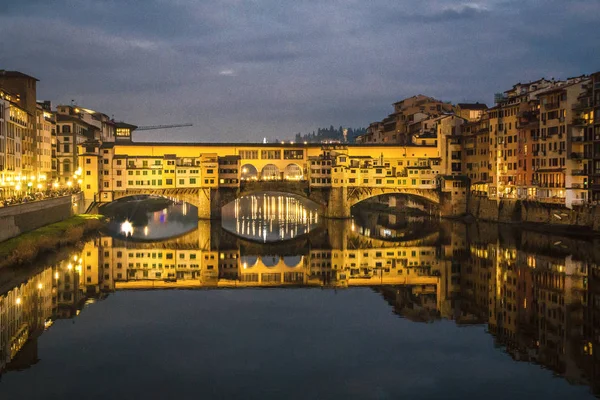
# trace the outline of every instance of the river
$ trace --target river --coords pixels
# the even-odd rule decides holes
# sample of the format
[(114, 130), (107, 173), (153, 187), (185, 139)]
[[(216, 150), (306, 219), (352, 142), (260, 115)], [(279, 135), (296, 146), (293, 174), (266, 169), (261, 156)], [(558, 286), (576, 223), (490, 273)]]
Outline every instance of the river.
[(224, 209), (222, 222), (196, 221), (194, 207), (182, 204), (126, 205), (112, 220), (107, 231), (76, 248), (67, 249), (24, 270), (0, 270), (0, 399), (131, 398), (354, 398), (358, 399), (435, 398), (553, 398), (586, 399), (600, 393), (597, 358), (600, 342), (600, 296), (596, 239), (573, 238), (494, 224), (436, 220), (425, 216), (354, 210), (353, 220), (325, 220), (318, 217), (315, 206), (295, 197), (266, 192), (242, 199)]

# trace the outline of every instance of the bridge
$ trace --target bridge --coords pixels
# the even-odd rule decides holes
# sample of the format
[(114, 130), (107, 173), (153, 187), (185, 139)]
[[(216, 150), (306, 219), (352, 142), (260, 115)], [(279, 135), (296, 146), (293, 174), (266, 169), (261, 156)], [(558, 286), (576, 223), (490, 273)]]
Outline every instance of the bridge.
[(371, 197), (392, 194), (405, 195), (417, 200), (436, 205), (441, 216), (461, 214), (467, 210), (456, 206), (463, 203), (467, 190), (458, 191), (442, 182), (460, 178), (451, 175), (444, 166), (441, 148), (434, 146), (350, 145), (296, 144), (241, 144), (135, 143), (106, 143), (94, 145), (84, 144), (80, 149), (79, 165), (82, 179), (81, 185), (86, 200), (103, 203), (134, 195), (146, 194), (173, 197), (197, 206), (200, 219), (220, 218), (222, 206), (244, 195), (262, 191), (274, 191), (300, 195), (320, 205), (320, 215), (329, 218), (349, 218), (351, 207)]

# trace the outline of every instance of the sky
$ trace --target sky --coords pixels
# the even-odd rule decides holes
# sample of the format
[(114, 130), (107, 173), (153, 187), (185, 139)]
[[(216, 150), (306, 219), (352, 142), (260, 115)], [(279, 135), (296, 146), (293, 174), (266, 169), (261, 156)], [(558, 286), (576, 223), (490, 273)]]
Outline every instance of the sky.
[(600, 70), (600, 29), (597, 24), (600, 0), (488, 0), (465, 2), (445, 0), (306, 0), (302, 1), (274, 0), (255, 1), (225, 0), (1, 0), (0, 5), (0, 69), (18, 70), (38, 78), (38, 98), (60, 104), (76, 103), (136, 125), (193, 123), (194, 127), (136, 133), (135, 141), (230, 142), (260, 141), (263, 137), (291, 139), (296, 132), (309, 132), (321, 126), (367, 127), (370, 122), (380, 120), (392, 112), (392, 103), (419, 93), (450, 102), (492, 102), (494, 93), (509, 89), (515, 83), (535, 80), (542, 77), (562, 79)]

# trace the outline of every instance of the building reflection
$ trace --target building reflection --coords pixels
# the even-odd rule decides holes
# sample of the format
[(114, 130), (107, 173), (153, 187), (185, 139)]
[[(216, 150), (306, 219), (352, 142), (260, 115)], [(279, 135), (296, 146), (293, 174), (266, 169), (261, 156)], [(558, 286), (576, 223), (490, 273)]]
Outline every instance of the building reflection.
[(353, 221), (328, 221), (320, 234), (311, 235), (280, 245), (261, 244), (236, 237), (205, 221), (199, 223), (198, 230), (171, 240), (149, 243), (129, 241), (103, 236), (87, 243), (69, 258), (41, 270), (16, 283), (6, 284), (0, 297), (0, 371), (22, 369), (37, 362), (36, 338), (58, 319), (77, 317), (85, 305), (102, 299), (114, 291), (182, 288), (309, 287), (341, 288), (352, 287), (371, 287), (387, 301), (398, 316), (419, 323), (447, 319), (461, 325), (483, 324), (494, 338), (496, 345), (516, 360), (537, 363), (562, 375), (572, 383), (590, 385), (598, 394), (598, 357), (594, 351), (600, 346), (600, 292), (598, 263), (596, 254), (589, 242), (528, 232), (515, 232), (493, 225), (480, 224), (468, 226), (457, 223), (443, 223), (433, 233), (423, 229), (421, 236), (409, 235), (406, 240), (383, 241), (378, 234), (371, 238), (360, 233)]

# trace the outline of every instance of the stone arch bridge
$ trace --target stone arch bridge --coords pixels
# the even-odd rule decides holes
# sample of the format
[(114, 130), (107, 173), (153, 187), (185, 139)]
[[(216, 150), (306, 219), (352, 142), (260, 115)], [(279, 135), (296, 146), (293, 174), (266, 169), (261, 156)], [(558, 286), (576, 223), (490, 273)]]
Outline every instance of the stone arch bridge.
[(221, 208), (240, 197), (261, 192), (279, 192), (291, 194), (307, 198), (318, 205), (321, 216), (328, 218), (351, 218), (351, 207), (369, 198), (387, 194), (402, 194), (434, 204), (439, 210), (444, 200), (438, 189), (387, 188), (367, 187), (351, 187), (311, 188), (307, 181), (246, 181), (241, 184), (239, 188), (222, 188), (214, 189), (210, 188), (154, 189), (131, 189), (113, 192), (113, 201), (130, 196), (143, 195), (151, 195), (167, 197), (186, 202), (198, 208), (198, 218), (203, 219), (221, 218)]

